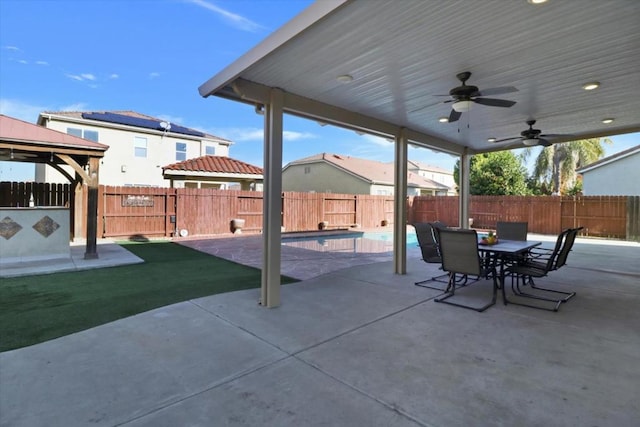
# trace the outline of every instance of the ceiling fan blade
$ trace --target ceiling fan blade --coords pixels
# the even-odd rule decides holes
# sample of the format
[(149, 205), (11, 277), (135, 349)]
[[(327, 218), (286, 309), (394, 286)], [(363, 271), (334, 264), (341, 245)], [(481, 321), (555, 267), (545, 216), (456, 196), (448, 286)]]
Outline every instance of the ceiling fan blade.
[(462, 114), (462, 113), (456, 111), (452, 109), (449, 117), (448, 122), (454, 122), (458, 121)]
[(540, 147), (541, 146), (548, 147), (552, 145), (552, 143), (547, 140), (542, 138), (538, 138)]
[(516, 102), (514, 101), (498, 99), (488, 98), (476, 98), (471, 100), (474, 102), (483, 105), (498, 107), (510, 107), (516, 104)]
[(572, 137), (575, 135), (569, 134), (541, 134), (540, 137), (550, 138), (567, 137)]
[(484, 89), (480, 91), (476, 92), (478, 93), (473, 95), (475, 96), (479, 96), (498, 95), (516, 92), (518, 92), (518, 89), (514, 87), (510, 86), (507, 87), (501, 87)]
[(504, 142), (508, 141), (521, 139), (521, 137), (512, 137), (510, 138), (498, 139), (492, 142), (497, 143)]

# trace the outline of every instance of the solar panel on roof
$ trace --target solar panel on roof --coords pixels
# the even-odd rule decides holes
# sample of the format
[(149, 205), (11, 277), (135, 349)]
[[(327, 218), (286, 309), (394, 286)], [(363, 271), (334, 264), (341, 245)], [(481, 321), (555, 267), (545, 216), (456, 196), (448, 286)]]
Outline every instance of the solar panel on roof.
[[(162, 131), (166, 129), (160, 126), (159, 120), (134, 117), (121, 114), (107, 112), (103, 113), (82, 113), (82, 117), (85, 119), (94, 120), (118, 124), (126, 125), (148, 129), (158, 130)], [(192, 129), (177, 125), (171, 123), (170, 132), (193, 136), (204, 137), (204, 133)]]

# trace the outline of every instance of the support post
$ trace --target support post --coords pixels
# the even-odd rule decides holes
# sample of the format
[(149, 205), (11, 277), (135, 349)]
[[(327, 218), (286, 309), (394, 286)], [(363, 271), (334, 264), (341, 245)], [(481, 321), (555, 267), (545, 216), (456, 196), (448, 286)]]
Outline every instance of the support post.
[(272, 89), (270, 93), (270, 101), (265, 107), (264, 136), (264, 178), (263, 201), (263, 263), (261, 282), (261, 305), (271, 308), (280, 306), (281, 268), (281, 226), (282, 192), (283, 102), (284, 96), (281, 89)]
[(89, 160), (88, 181), (87, 179), (88, 193), (87, 202), (86, 235), (86, 249), (84, 259), (98, 259), (97, 246), (97, 225), (98, 203), (99, 167), (99, 158), (91, 157)]
[(406, 210), (407, 188), (407, 182), (408, 142), (405, 128), (401, 128), (395, 137), (394, 191), (394, 238), (393, 242), (394, 274), (406, 274), (406, 230), (407, 214)]
[(460, 187), (459, 196), (459, 223), (461, 228), (465, 229), (469, 228), (469, 198), (470, 158), (471, 157), (468, 153), (467, 148), (460, 157), (459, 178)]

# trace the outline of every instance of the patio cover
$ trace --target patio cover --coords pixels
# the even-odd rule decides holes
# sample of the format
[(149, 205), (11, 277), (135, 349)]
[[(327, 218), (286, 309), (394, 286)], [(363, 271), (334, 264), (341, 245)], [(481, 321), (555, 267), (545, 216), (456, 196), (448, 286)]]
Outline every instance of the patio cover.
[[(382, 0), (322, 0), (313, 4), (250, 51), (202, 84), (198, 90), (204, 98), (213, 95), (255, 105), (257, 110), (265, 113), (265, 204), (262, 303), (268, 306), (279, 305), (280, 226), (279, 221), (282, 148), (282, 116), (283, 112), (395, 140), (396, 185), (394, 239), (394, 271), (402, 275), (406, 272), (405, 226), (406, 164), (408, 143), (461, 156), (460, 225), (468, 225), (468, 171), (470, 154), (523, 147), (520, 140), (495, 144), (487, 139), (516, 137), (527, 128), (525, 120), (534, 119), (542, 133), (564, 135), (546, 138), (553, 143), (640, 131), (640, 97), (636, 96), (640, 82), (640, 1), (614, 0), (604, 2), (552, 1), (538, 5), (526, 1), (404, 0), (400, 3)], [(515, 86), (518, 92), (492, 97), (517, 101), (512, 108), (496, 108), (476, 104), (455, 123), (441, 123), (437, 119), (448, 116), (452, 104), (442, 104), (451, 88), (461, 85), (455, 75), (466, 70), (473, 74), (467, 83), (482, 88)], [(581, 86), (590, 81), (599, 82), (600, 88), (586, 92)], [(607, 124), (601, 121), (607, 117), (615, 120)]]
[[(86, 213), (87, 233), (85, 259), (98, 258), (97, 247), (97, 192), (99, 184), (99, 162), (109, 146), (87, 140), (16, 119), (5, 115), (0, 115), (0, 160), (47, 164), (60, 172), (73, 184), (86, 183), (89, 189)], [(76, 173), (76, 177), (72, 177), (59, 165), (66, 164), (72, 167)]]

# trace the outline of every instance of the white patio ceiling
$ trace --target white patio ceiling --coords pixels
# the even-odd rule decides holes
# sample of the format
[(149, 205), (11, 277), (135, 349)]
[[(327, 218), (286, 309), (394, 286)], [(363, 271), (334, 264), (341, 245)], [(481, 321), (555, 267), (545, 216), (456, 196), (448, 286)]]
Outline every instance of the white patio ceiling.
[[(216, 95), (255, 104), (268, 99), (267, 88), (281, 88), (285, 93), (284, 110), (294, 114), (393, 136), (399, 126), (407, 128), (410, 140), (458, 154), (467, 146), (470, 153), (522, 146), (520, 142), (498, 144), (486, 142), (489, 137), (505, 138), (519, 135), (528, 119), (537, 119), (536, 127), (544, 133), (573, 135), (565, 138), (547, 138), (554, 142), (640, 131), (640, 0), (552, 0), (542, 5), (533, 5), (524, 0), (448, 0), (322, 0), (315, 3), (260, 44), (206, 82), (199, 89), (202, 96)], [(476, 105), (456, 123), (439, 123), (438, 118), (449, 115), (451, 104), (442, 104), (437, 94), (445, 94), (460, 84), (455, 75), (465, 70), (473, 73), (467, 84), (485, 88), (515, 86), (519, 92), (489, 97), (517, 101), (511, 109)], [(600, 89), (584, 91), (581, 85), (591, 81), (600, 81)], [(352, 75), (353, 81), (345, 84), (335, 80), (339, 75)], [(602, 124), (603, 118), (615, 118), (612, 124)]]

